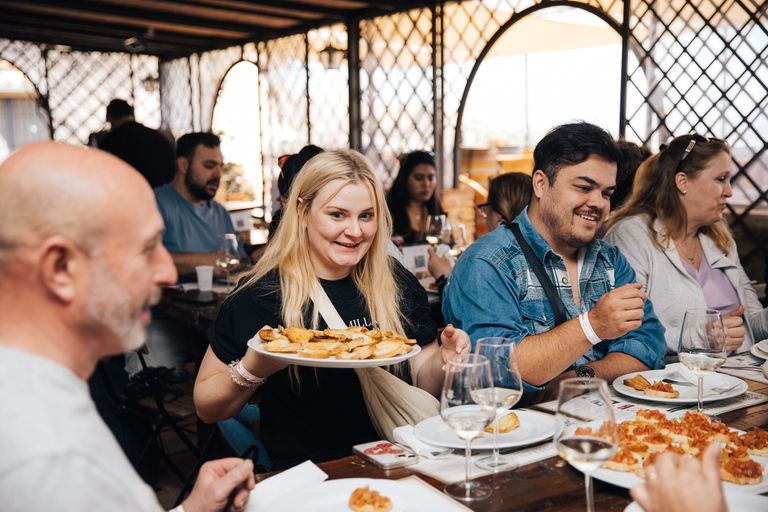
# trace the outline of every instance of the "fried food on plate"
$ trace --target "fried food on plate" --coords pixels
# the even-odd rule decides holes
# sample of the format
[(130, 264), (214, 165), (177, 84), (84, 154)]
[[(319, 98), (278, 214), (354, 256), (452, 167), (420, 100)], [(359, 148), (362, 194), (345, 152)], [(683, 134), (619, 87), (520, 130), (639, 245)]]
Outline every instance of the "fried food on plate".
[(634, 377), (630, 379), (624, 379), (623, 383), (628, 386), (640, 391), (644, 391), (647, 388), (651, 386), (651, 383), (641, 375), (639, 374)]
[[(519, 427), (520, 423), (518, 416), (513, 412), (511, 412), (499, 419), (499, 434), (507, 433), (512, 431)], [(494, 426), (492, 425), (484, 430), (489, 433), (493, 433)]]
[(401, 336), (393, 331), (383, 332), (379, 330), (369, 330), (364, 327), (351, 327), (347, 329), (327, 329), (320, 331), (296, 327), (287, 327), (279, 326), (278, 329), (264, 328), (257, 333), (264, 343), (264, 348), (267, 352), (295, 354), (300, 357), (322, 359), (333, 357), (343, 360), (378, 359), (391, 358), (411, 352), (417, 341)]
[(350, 508), (356, 512), (386, 512), (390, 510), (392, 505), (390, 499), (381, 495), (376, 490), (371, 490), (367, 486), (362, 488), (358, 488), (354, 490), (350, 498), (349, 503)]

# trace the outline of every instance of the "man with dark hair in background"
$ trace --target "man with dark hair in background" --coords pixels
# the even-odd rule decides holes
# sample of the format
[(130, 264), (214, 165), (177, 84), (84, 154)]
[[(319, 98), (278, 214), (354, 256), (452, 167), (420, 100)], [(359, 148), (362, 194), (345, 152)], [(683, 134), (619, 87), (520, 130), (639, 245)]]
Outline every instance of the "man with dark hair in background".
[[(534, 152), (533, 194), (530, 204), (514, 221), (482, 237), (468, 248), (454, 267), (445, 291), (443, 309), (446, 320), (469, 334), (472, 341), (489, 336), (507, 337), (516, 343), (525, 392), (546, 390), (532, 400), (553, 399), (560, 379), (571, 377), (601, 377), (609, 382), (625, 373), (663, 367), (666, 348), (661, 325), (625, 257), (615, 247), (594, 238), (610, 211), (610, 197), (616, 187), (617, 165), (621, 154), (610, 134), (595, 125), (578, 122), (555, 127), (537, 145)], [(548, 299), (545, 279), (551, 283), (553, 294), (563, 306), (563, 316), (557, 321), (556, 309)], [(528, 259), (523, 245), (526, 241), (539, 264)], [(544, 275), (538, 277), (537, 266)]]
[(98, 145), (98, 147), (118, 157), (129, 164), (141, 173), (148, 181), (151, 187), (155, 188), (170, 182), (174, 176), (174, 150), (172, 142), (160, 132), (147, 127), (135, 121), (133, 107), (123, 100), (113, 99), (107, 107), (106, 117), (111, 126), (111, 130)]

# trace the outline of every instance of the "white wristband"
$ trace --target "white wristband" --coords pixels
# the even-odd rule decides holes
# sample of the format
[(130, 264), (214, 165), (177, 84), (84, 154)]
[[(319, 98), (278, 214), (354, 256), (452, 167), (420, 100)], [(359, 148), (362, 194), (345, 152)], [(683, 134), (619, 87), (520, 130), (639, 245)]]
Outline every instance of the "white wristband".
[(254, 375), (244, 368), (241, 361), (236, 365), (237, 372), (247, 381), (256, 384), (260, 384), (262, 383), (267, 379), (258, 377)]
[(581, 327), (589, 342), (593, 345), (600, 343), (602, 339), (598, 337), (592, 327), (588, 317), (588, 313), (585, 312), (579, 315), (579, 319)]

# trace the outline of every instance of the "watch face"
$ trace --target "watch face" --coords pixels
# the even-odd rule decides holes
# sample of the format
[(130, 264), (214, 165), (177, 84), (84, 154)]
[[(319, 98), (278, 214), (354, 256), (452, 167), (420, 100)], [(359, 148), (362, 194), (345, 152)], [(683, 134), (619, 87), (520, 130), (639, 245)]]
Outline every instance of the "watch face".
[(576, 377), (585, 378), (594, 378), (595, 374), (594, 370), (588, 366), (581, 366), (575, 369)]

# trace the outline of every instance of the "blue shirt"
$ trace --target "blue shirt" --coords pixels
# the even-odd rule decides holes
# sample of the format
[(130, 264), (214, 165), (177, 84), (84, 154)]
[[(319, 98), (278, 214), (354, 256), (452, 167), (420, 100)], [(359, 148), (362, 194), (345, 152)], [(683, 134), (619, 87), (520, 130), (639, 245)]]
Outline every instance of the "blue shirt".
[[(171, 183), (154, 189), (158, 207), (165, 223), (165, 228), (162, 241), (169, 252), (174, 253), (213, 252), (217, 250), (217, 238), (219, 234), (236, 233), (228, 211), (220, 204), (212, 200), (203, 201), (202, 205), (198, 206), (191, 203), (182, 197)], [(240, 238), (237, 237), (240, 257), (247, 257)]]
[[(459, 259), (452, 271), (444, 293), (443, 312), (446, 321), (467, 332), (473, 343), (482, 337), (499, 336), (510, 338), (519, 344), (524, 337), (547, 332), (555, 327), (554, 312), (538, 279), (528, 263), (511, 230), (503, 225), (471, 244)], [(582, 306), (575, 303), (564, 260), (552, 250), (530, 222), (526, 208), (516, 220), (528, 242), (546, 270), (564, 304), (568, 318), (573, 318), (593, 307), (601, 296), (613, 289), (635, 281), (635, 272), (617, 248), (600, 240), (592, 240), (584, 249), (583, 262), (580, 266), (579, 287)], [(663, 328), (653, 311), (652, 303), (646, 299), (644, 306), (644, 316), (640, 327), (614, 340), (604, 340), (591, 348), (574, 363), (574, 367), (601, 359), (610, 352), (622, 352), (634, 357), (653, 369), (663, 368), (666, 345)], [(543, 389), (524, 382), (524, 392)]]

